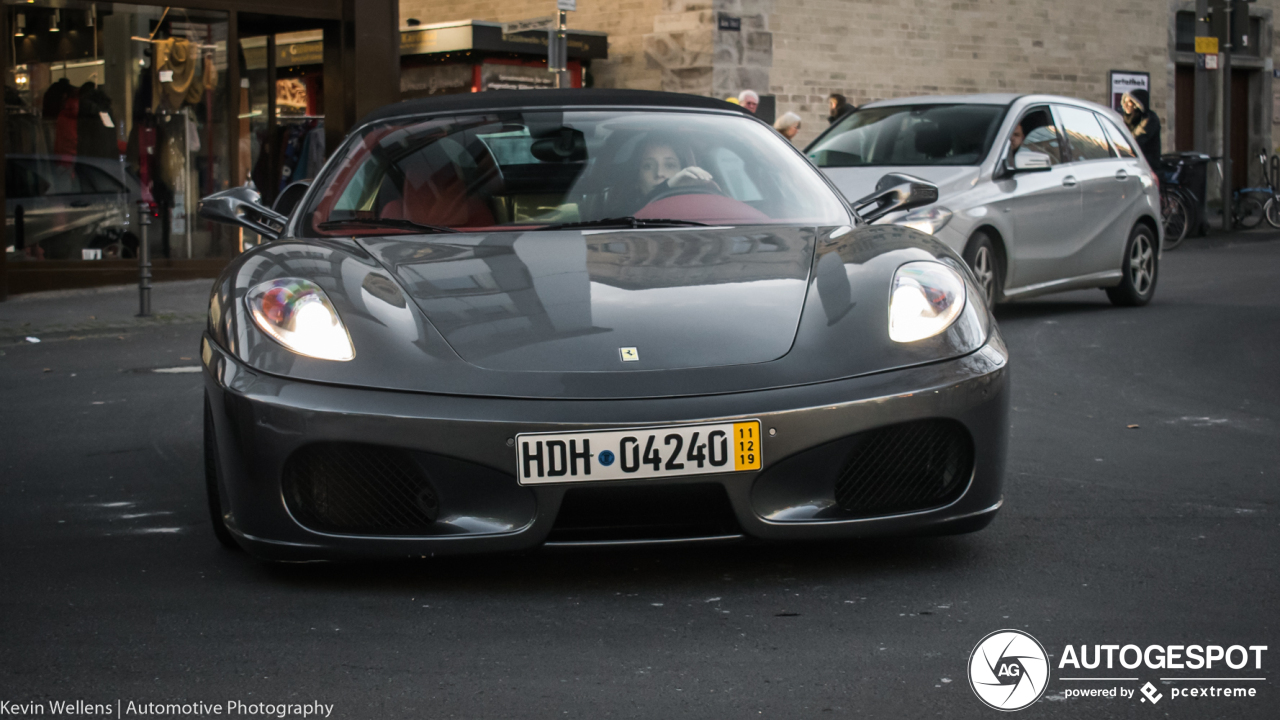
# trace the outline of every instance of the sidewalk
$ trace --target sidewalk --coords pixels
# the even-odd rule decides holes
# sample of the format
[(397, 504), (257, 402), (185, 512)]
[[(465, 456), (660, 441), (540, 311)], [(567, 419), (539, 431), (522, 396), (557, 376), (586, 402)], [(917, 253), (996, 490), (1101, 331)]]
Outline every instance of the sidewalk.
[(0, 304), (0, 345), (26, 341), (28, 337), (46, 339), (78, 334), (92, 334), (168, 324), (205, 323), (208, 301), (213, 279), (200, 279), (157, 283), (151, 293), (152, 317), (136, 318), (139, 308), (139, 293), (136, 284), (77, 290), (54, 291), (17, 295)]

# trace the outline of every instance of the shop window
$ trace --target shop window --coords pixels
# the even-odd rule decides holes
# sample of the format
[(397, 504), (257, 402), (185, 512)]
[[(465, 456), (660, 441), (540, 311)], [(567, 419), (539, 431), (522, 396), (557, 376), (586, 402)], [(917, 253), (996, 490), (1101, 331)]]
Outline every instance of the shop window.
[[(225, 121), (228, 14), (221, 12), (132, 5), (108, 2), (67, 3), (38, 0), (4, 7), (12, 27), (23, 27), (23, 33), (12, 38), (12, 55), (5, 81), (5, 167), (8, 199), (7, 221), (15, 230), (5, 256), (12, 262), (134, 257), (139, 244), (138, 203), (148, 203), (158, 216), (146, 235), (153, 257), (182, 259), (224, 256), (232, 250), (226, 229), (193, 219), (199, 197), (228, 187)], [(109, 254), (81, 251), (111, 247)]]

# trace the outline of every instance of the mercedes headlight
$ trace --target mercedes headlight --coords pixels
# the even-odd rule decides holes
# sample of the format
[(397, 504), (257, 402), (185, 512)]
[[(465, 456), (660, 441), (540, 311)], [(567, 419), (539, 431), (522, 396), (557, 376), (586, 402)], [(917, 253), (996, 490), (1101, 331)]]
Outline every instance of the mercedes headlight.
[(298, 278), (283, 278), (262, 283), (250, 289), (246, 299), (250, 312), (257, 326), (264, 332), (295, 353), (319, 359), (339, 361), (348, 361), (354, 358), (354, 349), (349, 334), (323, 290), (313, 282)]
[(894, 224), (903, 225), (931, 235), (942, 229), (950, 220), (953, 213), (947, 208), (940, 206), (935, 206), (928, 208), (923, 208), (912, 212), (894, 221)]
[(893, 279), (889, 311), (889, 335), (894, 342), (908, 343), (935, 336), (946, 330), (958, 317), (966, 302), (965, 282), (958, 272), (941, 263), (928, 261), (906, 263), (898, 269)]

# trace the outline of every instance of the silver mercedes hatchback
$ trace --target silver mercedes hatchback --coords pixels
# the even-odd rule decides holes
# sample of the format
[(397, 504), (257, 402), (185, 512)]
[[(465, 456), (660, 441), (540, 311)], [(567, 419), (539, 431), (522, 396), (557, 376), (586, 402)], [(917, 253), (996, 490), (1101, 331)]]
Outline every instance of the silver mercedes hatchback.
[(806, 154), (851, 201), (876, 192), (876, 182), (889, 171), (921, 177), (939, 187), (939, 201), (933, 205), (885, 217), (877, 222), (906, 225), (932, 234), (965, 257), (992, 302), (1080, 288), (1102, 287), (1115, 305), (1145, 305), (1153, 297), (1157, 281), (1162, 232), (1158, 181), (1119, 114), (1103, 106), (1072, 98), (1044, 95), (982, 94), (977, 95), (902, 98), (871, 103), (843, 117), (806, 148)]

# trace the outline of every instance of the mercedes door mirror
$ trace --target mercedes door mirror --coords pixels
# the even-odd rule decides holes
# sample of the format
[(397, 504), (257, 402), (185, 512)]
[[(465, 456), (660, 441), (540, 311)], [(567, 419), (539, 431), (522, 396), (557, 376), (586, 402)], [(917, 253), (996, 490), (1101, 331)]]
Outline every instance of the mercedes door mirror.
[(901, 173), (888, 173), (878, 181), (875, 192), (852, 203), (854, 210), (866, 223), (871, 223), (892, 213), (909, 210), (932, 204), (938, 200), (939, 192), (937, 186), (917, 177)]
[(1029, 150), (1021, 150), (1014, 154), (1011, 169), (1012, 173), (1049, 171), (1052, 167), (1051, 157), (1047, 154)]
[(272, 240), (279, 239), (287, 221), (286, 217), (262, 205), (260, 195), (250, 187), (240, 186), (219, 192), (203, 198), (199, 203), (198, 216), (207, 220), (244, 227)]

